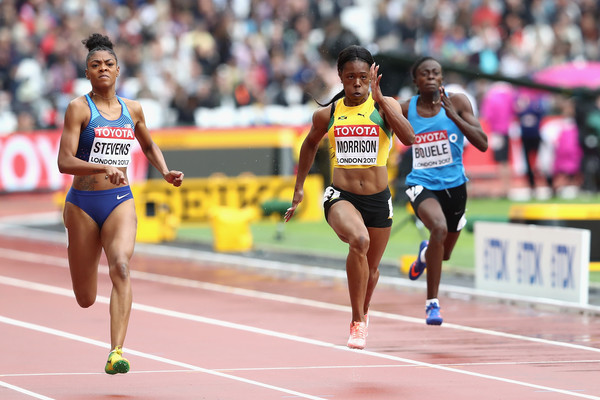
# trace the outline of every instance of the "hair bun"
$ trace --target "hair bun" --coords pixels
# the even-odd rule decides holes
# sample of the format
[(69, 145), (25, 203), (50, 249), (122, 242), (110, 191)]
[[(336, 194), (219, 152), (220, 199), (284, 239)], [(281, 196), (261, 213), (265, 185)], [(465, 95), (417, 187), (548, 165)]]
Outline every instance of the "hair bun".
[(109, 36), (102, 35), (98, 33), (91, 34), (87, 39), (82, 40), (82, 42), (86, 47), (89, 52), (99, 47), (113, 49), (113, 45), (112, 41), (107, 37)]

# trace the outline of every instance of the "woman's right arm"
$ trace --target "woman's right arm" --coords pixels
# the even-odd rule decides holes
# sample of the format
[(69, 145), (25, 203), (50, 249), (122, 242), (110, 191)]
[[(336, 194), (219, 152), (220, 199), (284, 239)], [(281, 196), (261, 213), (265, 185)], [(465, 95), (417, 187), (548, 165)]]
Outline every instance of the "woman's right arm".
[(311, 129), (304, 140), (300, 150), (300, 152), (293, 198), (291, 207), (287, 211), (285, 215), (285, 221), (288, 221), (293, 215), (297, 207), (302, 200), (304, 195), (303, 188), (305, 180), (314, 161), (320, 142), (327, 131), (327, 127), (330, 119), (331, 106), (314, 111)]
[(87, 106), (80, 97), (70, 102), (65, 113), (64, 124), (58, 154), (58, 167), (60, 172), (64, 174), (79, 175), (90, 175), (98, 173), (106, 172), (107, 167), (101, 165), (89, 163), (80, 159), (75, 156), (78, 148), (80, 131), (88, 117), (88, 111)]

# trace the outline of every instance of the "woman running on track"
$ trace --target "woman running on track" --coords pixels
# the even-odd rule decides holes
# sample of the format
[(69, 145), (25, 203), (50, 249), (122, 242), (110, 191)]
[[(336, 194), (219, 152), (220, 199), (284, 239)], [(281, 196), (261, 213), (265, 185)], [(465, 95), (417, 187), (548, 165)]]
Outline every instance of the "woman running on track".
[(301, 147), (299, 162), (292, 204), (284, 217), (288, 222), (303, 199), (303, 186), (322, 138), (328, 135), (333, 166), (333, 183), (324, 190), (324, 210), (326, 220), (341, 240), (349, 245), (346, 268), (352, 313), (349, 338), (347, 344), (349, 348), (363, 349), (366, 344), (369, 304), (379, 277), (378, 267), (390, 236), (393, 212), (386, 165), (394, 132), (405, 145), (410, 145), (414, 139), (413, 129), (403, 115), (399, 104), (394, 98), (383, 96), (380, 87), (381, 75), (378, 75), (379, 67), (368, 50), (358, 46), (350, 46), (340, 52), (337, 62), (338, 73), (344, 89), (314, 113), (311, 128)]
[(65, 201), (63, 219), (67, 232), (69, 265), (74, 293), (79, 306), (86, 308), (95, 303), (97, 292), (98, 266), (102, 250), (106, 253), (112, 287), (110, 299), (110, 322), (111, 350), (104, 371), (109, 374), (126, 373), (130, 369), (129, 361), (122, 357), (122, 348), (126, 334), (132, 303), (132, 294), (129, 273), (129, 263), (134, 250), (137, 225), (137, 220), (132, 193), (127, 180), (127, 167), (130, 161), (133, 143), (136, 138), (149, 161), (162, 175), (167, 182), (177, 187), (181, 186), (184, 176), (182, 172), (168, 169), (161, 151), (151, 138), (141, 106), (137, 101), (121, 98), (116, 95), (116, 81), (120, 70), (112, 42), (108, 37), (95, 33), (82, 41), (89, 51), (87, 56), (85, 74), (92, 88), (90, 92), (71, 101), (66, 110), (58, 157), (58, 166), (61, 173), (75, 175)]
[(466, 185), (467, 179), (462, 161), (464, 137), (481, 152), (488, 150), (487, 137), (473, 111), (469, 99), (462, 93), (446, 93), (442, 84), (443, 75), (441, 64), (431, 57), (425, 57), (416, 61), (412, 69), (412, 75), (419, 93), (402, 104), (403, 114), (410, 122), (416, 134), (415, 142), (412, 146), (413, 165), (412, 170), (406, 177), (407, 194), (415, 213), (429, 231), (430, 238), (421, 242), (416, 260), (410, 267), (409, 278), (415, 280), (427, 269), (426, 324), (431, 325), (441, 325), (443, 321), (440, 311), (438, 292), (442, 268), (442, 260), (449, 260), (461, 230), (466, 224), (465, 212), (467, 196)]

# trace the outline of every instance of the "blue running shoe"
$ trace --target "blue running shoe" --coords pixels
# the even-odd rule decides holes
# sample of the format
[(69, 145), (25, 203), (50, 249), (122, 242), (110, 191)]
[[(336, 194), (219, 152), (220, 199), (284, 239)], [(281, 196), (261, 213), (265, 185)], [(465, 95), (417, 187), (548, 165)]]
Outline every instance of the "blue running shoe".
[(441, 325), (443, 321), (443, 319), (440, 313), (440, 309), (439, 304), (435, 303), (432, 303), (426, 307), (426, 324), (429, 325)]
[(426, 263), (422, 262), (420, 258), (423, 249), (428, 246), (428, 240), (423, 240), (420, 244), (419, 249), (416, 260), (410, 266), (408, 275), (411, 280), (416, 280), (421, 276), (424, 271), (426, 267)]

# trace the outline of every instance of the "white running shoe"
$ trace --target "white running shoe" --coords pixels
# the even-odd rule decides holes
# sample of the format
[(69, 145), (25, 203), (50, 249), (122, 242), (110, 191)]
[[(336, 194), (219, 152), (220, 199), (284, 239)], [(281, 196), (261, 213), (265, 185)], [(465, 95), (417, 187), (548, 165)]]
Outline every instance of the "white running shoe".
[(349, 348), (358, 349), (364, 349), (366, 345), (367, 327), (365, 322), (361, 322), (353, 321), (350, 328), (350, 334), (347, 345)]

